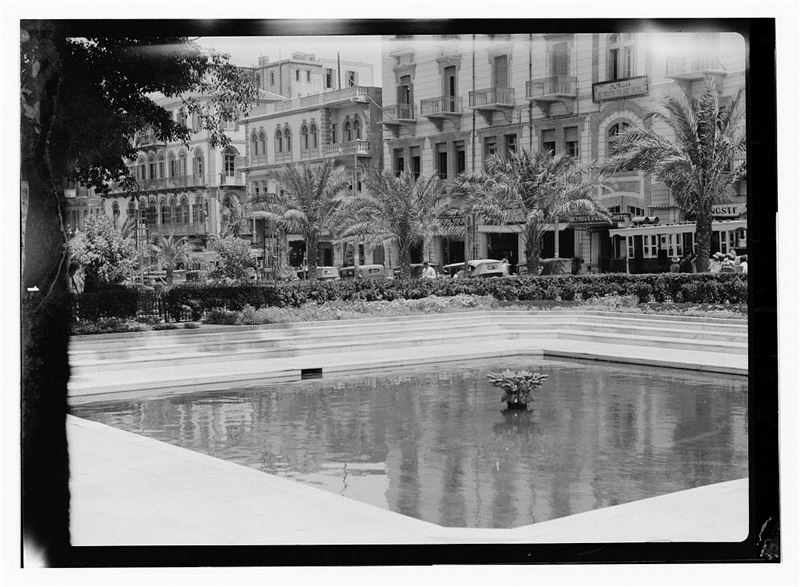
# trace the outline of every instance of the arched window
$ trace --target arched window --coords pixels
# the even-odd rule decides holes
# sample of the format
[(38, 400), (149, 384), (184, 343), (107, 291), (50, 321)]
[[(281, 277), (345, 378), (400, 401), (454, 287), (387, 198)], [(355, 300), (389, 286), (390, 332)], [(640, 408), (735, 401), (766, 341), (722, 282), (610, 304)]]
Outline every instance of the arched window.
[[(624, 134), (631, 126), (628, 122), (620, 121), (610, 126), (607, 132), (607, 157), (611, 157), (615, 155), (620, 136)], [(634, 168), (629, 166), (624, 169), (626, 170), (631, 171)]]
[(135, 222), (136, 218), (136, 204), (133, 197), (128, 201), (127, 210), (127, 220), (130, 224), (130, 222)]
[(179, 154), (179, 158), (178, 171), (180, 177), (185, 177), (187, 174), (187, 155), (185, 151), (181, 151)]
[(174, 152), (168, 152), (167, 159), (168, 177), (172, 178), (176, 177), (178, 173), (177, 164)]
[(291, 141), (292, 137), (291, 135), (291, 131), (288, 126), (283, 130), (284, 148), (284, 152), (290, 155), (291, 151)]
[(185, 109), (181, 108), (178, 112), (177, 115), (177, 119), (178, 123), (184, 126), (187, 126), (187, 115)]
[(258, 138), (254, 129), (251, 136), (251, 152), (252, 156), (257, 156), (260, 154), (259, 149)]
[(275, 152), (277, 153), (281, 153), (283, 152), (282, 145), (282, 133), (280, 129), (278, 128), (275, 132)]
[(157, 160), (157, 177), (161, 178), (165, 177), (165, 155), (163, 151), (158, 153)]
[(344, 124), (343, 130), (344, 138), (344, 142), (348, 142), (352, 140), (351, 135), (351, 125), (349, 120), (347, 120)]
[(233, 177), (235, 174), (235, 160), (237, 153), (236, 148), (229, 146), (224, 149), (223, 155), (223, 166), (224, 172), (227, 177)]
[(153, 180), (156, 176), (156, 167), (155, 156), (152, 152), (147, 155), (148, 169), (148, 178)]
[(308, 150), (309, 146), (308, 127), (304, 124), (303, 124), (300, 131), (301, 137), (301, 150)]
[(258, 140), (260, 144), (260, 154), (262, 155), (266, 155), (266, 134), (263, 128), (261, 129), (260, 130)]
[(175, 196), (171, 197), (169, 202), (170, 216), (170, 223), (174, 225), (179, 222), (179, 215), (178, 204)]
[(165, 198), (161, 200), (160, 209), (161, 224), (164, 225), (171, 224), (171, 219), (170, 208), (168, 200)]
[(142, 180), (146, 179), (146, 159), (142, 156), (137, 160), (136, 171), (136, 178)]
[(120, 215), (120, 210), (119, 205), (117, 201), (113, 201), (111, 206), (112, 210), (112, 219), (114, 227), (118, 227), (118, 223)]
[(608, 80), (614, 80), (623, 79), (635, 76), (634, 57), (634, 36), (630, 33), (624, 34), (611, 34), (608, 38)]
[(318, 133), (316, 124), (312, 122), (309, 129), (310, 141), (312, 150), (318, 148)]
[(152, 229), (157, 225), (158, 211), (157, 202), (153, 197), (147, 204), (145, 214), (145, 218), (148, 229)]
[(204, 222), (205, 218), (206, 206), (205, 200), (201, 198), (196, 199), (193, 207), (192, 208), (192, 222), (197, 224)]
[(195, 177), (203, 177), (204, 173), (204, 159), (202, 151), (199, 148), (195, 150), (194, 159), (194, 173)]
[(354, 140), (360, 140), (361, 138), (361, 131), (360, 122), (358, 118), (356, 118), (353, 123), (353, 130)]

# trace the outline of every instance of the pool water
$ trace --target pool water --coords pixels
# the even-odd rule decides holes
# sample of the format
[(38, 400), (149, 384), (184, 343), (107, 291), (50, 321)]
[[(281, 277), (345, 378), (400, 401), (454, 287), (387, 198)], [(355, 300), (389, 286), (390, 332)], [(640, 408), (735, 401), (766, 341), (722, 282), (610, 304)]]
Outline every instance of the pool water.
[[(349, 378), (323, 379), (140, 400), (86, 404), (72, 408), (75, 415), (291, 479), (442, 526), (510, 528), (747, 476), (747, 381), (742, 377), (616, 364), (530, 358), (515, 358), (428, 365)], [(526, 412), (505, 411), (501, 391), (492, 387), (484, 374), (506, 368), (528, 368), (550, 374)]]

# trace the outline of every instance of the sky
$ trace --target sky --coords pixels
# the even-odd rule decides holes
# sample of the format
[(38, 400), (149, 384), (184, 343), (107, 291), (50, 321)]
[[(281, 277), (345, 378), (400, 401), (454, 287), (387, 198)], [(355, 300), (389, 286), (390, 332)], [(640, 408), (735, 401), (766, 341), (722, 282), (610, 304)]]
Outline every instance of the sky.
[(374, 79), (378, 82), (381, 78), (381, 69), (380, 36), (305, 36), (253, 37), (201, 37), (196, 41), (199, 45), (230, 54), (233, 64), (241, 66), (249, 66), (257, 64), (259, 56), (268, 56), (271, 61), (290, 57), (295, 52), (313, 53), (320, 57), (336, 58), (337, 51), (343, 60), (354, 60), (369, 63), (374, 66)]

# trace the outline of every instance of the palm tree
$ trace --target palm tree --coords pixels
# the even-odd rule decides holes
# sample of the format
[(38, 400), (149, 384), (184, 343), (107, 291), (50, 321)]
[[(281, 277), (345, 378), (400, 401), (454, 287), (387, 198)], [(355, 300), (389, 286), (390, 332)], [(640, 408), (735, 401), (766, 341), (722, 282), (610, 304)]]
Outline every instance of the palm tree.
[(166, 271), (166, 281), (169, 286), (173, 281), (173, 272), (178, 263), (187, 261), (190, 255), (190, 245), (185, 237), (175, 240), (172, 234), (168, 237), (160, 236), (155, 243), (151, 245), (151, 249), (155, 254), (159, 263)]
[(342, 238), (357, 236), (368, 238), (374, 243), (393, 242), (398, 247), (401, 277), (409, 277), (411, 269), (411, 248), (433, 234), (442, 233), (445, 229), (440, 219), (448, 204), (445, 194), (445, 184), (435, 175), (428, 177), (414, 175), (407, 171), (397, 176), (391, 172), (374, 170), (366, 176), (364, 191), (347, 199), (340, 210), (339, 223)]
[(721, 105), (719, 93), (713, 81), (707, 80), (700, 96), (694, 102), (681, 97), (667, 97), (664, 102), (666, 113), (656, 112), (649, 115), (650, 121), (666, 123), (674, 136), (672, 140), (650, 128), (630, 128), (620, 136), (614, 154), (603, 167), (604, 173), (612, 173), (629, 166), (648, 171), (667, 186), (681, 207), (696, 219), (696, 250), (698, 271), (707, 271), (711, 245), (712, 223), (712, 206), (729, 200), (736, 184), (744, 176), (746, 165), (744, 159), (737, 163), (737, 156), (745, 153), (745, 138), (742, 123), (743, 112), (740, 106), (742, 91), (735, 94), (727, 105)]
[(466, 213), (480, 216), (489, 221), (518, 227), (523, 236), (528, 274), (538, 274), (539, 258), (546, 225), (566, 221), (570, 215), (586, 215), (609, 219), (608, 211), (595, 200), (594, 193), (604, 187), (601, 181), (588, 179), (588, 174), (572, 157), (562, 154), (554, 155), (547, 151), (530, 152), (524, 150), (510, 153), (507, 157), (493, 155), (488, 158), (485, 171), (476, 171), (461, 178), (461, 185), (466, 197), (463, 208)]
[(315, 166), (291, 164), (270, 175), (283, 189), (276, 194), (267, 194), (259, 200), (254, 201), (254, 208), (260, 212), (259, 217), (275, 221), (280, 227), (303, 235), (306, 246), (309, 278), (315, 281), (319, 240), (322, 233), (333, 228), (334, 214), (342, 198), (350, 189), (349, 174), (343, 166), (334, 166), (329, 160), (321, 165)]

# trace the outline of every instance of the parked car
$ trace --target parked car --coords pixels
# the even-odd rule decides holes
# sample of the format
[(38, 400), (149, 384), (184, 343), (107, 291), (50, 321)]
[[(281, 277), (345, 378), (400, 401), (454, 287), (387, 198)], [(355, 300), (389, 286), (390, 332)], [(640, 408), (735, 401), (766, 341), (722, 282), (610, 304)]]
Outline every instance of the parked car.
[[(319, 281), (331, 281), (340, 279), (339, 269), (334, 266), (318, 266), (316, 272), (316, 279)], [(304, 269), (297, 272), (297, 277), (300, 279), (308, 279), (308, 270)]]
[[(358, 266), (358, 278), (363, 279), (386, 279), (387, 277), (385, 266), (378, 264), (367, 264)], [(341, 279), (354, 279), (356, 276), (356, 268), (352, 266), (342, 267), (339, 271)]]
[[(422, 263), (412, 263), (411, 266), (411, 271), (410, 278), (419, 278), (421, 277), (424, 266)], [(436, 271), (437, 278), (442, 275), (442, 267), (437, 264), (432, 264), (431, 262), (430, 266)], [(396, 267), (393, 271), (394, 278), (400, 278), (400, 267)]]

